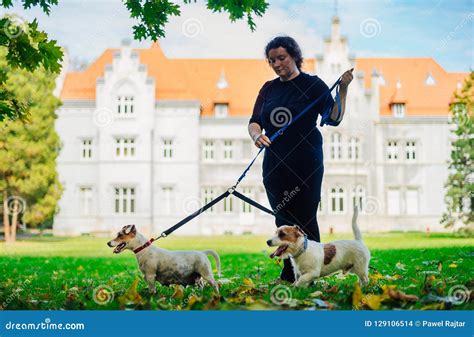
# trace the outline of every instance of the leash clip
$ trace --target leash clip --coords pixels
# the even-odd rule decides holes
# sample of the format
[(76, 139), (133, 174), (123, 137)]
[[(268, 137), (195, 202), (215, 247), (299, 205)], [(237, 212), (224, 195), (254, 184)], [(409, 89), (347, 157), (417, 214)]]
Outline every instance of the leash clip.
[(231, 187), (227, 190), (229, 193), (229, 194), (233, 194), (235, 192), (237, 185), (235, 185)]

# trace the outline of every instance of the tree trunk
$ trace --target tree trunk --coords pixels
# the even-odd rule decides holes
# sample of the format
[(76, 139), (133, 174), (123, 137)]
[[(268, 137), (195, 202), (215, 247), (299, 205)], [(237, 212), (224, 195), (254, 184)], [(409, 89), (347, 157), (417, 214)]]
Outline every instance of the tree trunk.
[(7, 196), (7, 194), (5, 191), (3, 194), (3, 220), (4, 228), (5, 242), (9, 242), (10, 240), (10, 229), (9, 212)]
[(15, 242), (16, 240), (16, 231), (18, 220), (19, 207), (18, 203), (19, 203), (17, 198), (14, 198), (13, 203), (13, 212), (11, 226), (11, 242)]

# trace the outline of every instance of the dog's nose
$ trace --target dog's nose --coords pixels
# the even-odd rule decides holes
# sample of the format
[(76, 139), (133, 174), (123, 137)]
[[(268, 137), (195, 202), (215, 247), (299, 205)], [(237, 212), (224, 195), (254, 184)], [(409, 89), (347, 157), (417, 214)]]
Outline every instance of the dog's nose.
[(108, 244), (107, 245), (110, 247), (112, 247), (112, 245), (110, 241), (106, 243)]
[(266, 242), (268, 246), (271, 246), (272, 242), (272, 240), (267, 240)]

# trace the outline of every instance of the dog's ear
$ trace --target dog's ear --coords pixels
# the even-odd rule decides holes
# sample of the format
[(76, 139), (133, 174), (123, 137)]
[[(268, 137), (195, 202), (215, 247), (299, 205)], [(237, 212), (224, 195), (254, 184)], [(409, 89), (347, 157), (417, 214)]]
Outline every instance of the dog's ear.
[(136, 234), (137, 230), (136, 231), (136, 227), (134, 224), (130, 226), (133, 226), (131, 227), (131, 231), (130, 232), (134, 234)]
[(126, 225), (128, 226), (124, 226), (123, 230), (124, 234), (128, 235), (129, 234), (130, 234), (135, 226), (133, 225)]

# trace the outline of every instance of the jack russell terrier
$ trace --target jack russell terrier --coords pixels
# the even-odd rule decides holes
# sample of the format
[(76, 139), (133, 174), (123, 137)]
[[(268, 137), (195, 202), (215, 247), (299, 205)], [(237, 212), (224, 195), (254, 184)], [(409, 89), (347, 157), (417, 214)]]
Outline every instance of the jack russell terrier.
[(221, 274), (220, 263), (220, 259), (217, 253), (212, 250), (196, 251), (170, 251), (151, 245), (154, 239), (148, 240), (141, 234), (137, 232), (135, 225), (127, 225), (122, 228), (115, 238), (107, 243), (107, 246), (116, 248), (112, 251), (117, 254), (126, 249), (132, 250), (135, 254), (140, 269), (143, 273), (151, 294), (156, 294), (155, 281), (167, 286), (171, 284), (192, 285), (196, 284), (201, 284), (202, 278), (212, 285), (217, 292), (219, 292), (218, 286), (213, 276), (210, 262), (207, 255), (212, 255), (215, 259), (219, 277)]
[(277, 256), (283, 259), (290, 257), (294, 269), (296, 282), (293, 284), (298, 287), (304, 287), (310, 284), (317, 278), (328, 275), (339, 270), (343, 270), (343, 273), (351, 272), (357, 275), (362, 286), (368, 284), (368, 269), (370, 258), (370, 253), (367, 247), (363, 243), (361, 234), (356, 221), (358, 213), (357, 207), (355, 207), (352, 222), (352, 229), (356, 240), (339, 240), (324, 244), (309, 240), (299, 226), (283, 226), (278, 228), (275, 236), (267, 241), (267, 245), (271, 247), (279, 246), (269, 257), (273, 258)]

